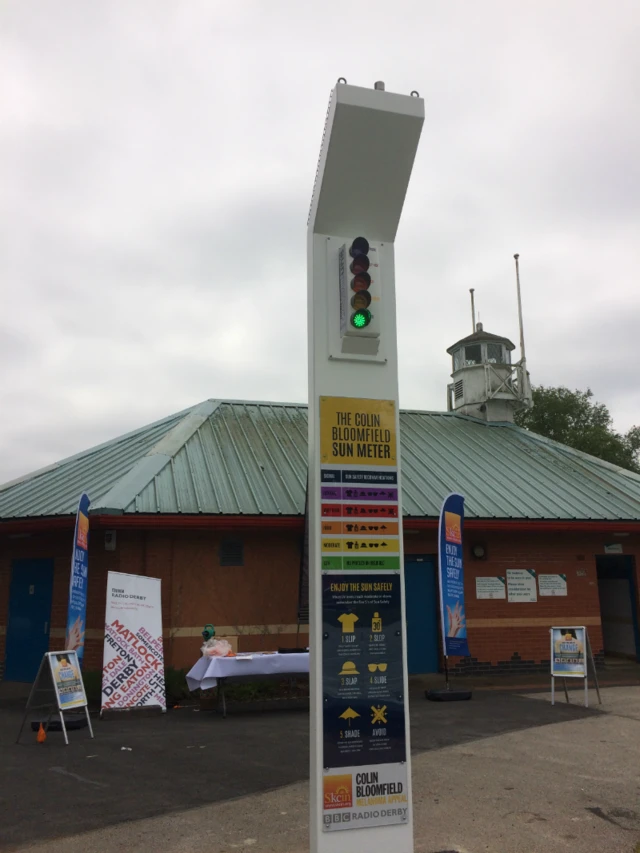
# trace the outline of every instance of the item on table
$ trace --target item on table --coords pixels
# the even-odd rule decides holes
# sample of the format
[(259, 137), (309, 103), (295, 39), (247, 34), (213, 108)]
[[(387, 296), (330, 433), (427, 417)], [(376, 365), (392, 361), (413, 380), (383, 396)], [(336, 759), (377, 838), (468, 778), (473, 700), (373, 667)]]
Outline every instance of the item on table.
[(202, 655), (225, 657), (232, 655), (232, 648), (228, 640), (211, 638), (203, 643), (201, 650)]
[(215, 628), (212, 623), (208, 623), (204, 628), (205, 629), (201, 632), (205, 642), (211, 640), (215, 637)]

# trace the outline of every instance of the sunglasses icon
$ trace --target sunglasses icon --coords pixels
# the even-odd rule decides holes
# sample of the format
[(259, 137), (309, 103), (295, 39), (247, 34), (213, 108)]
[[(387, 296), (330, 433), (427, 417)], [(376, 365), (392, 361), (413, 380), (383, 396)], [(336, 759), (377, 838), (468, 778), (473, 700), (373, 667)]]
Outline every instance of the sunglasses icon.
[(375, 672), (377, 669), (381, 672), (386, 672), (388, 664), (386, 663), (368, 663), (368, 670), (371, 672)]

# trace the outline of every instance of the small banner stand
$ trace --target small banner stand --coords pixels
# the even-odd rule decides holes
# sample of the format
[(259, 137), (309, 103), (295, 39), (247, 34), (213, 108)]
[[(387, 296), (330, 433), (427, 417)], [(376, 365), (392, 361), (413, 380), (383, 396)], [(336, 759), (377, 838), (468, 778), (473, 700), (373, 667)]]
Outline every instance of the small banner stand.
[(601, 704), (601, 698), (593, 654), (587, 630), (585, 626), (575, 626), (571, 627), (554, 627), (550, 628), (551, 654), (551, 704), (555, 705), (555, 678), (562, 678), (566, 702), (569, 703), (569, 699), (566, 678), (582, 678), (584, 682), (584, 705), (588, 708), (588, 690), (589, 666), (592, 673), (598, 698), (598, 703)]
[[(94, 737), (88, 710), (88, 705), (76, 651), (50, 652), (44, 654), (29, 696), (16, 742), (18, 744), (28, 717), (33, 711), (47, 709), (48, 715), (44, 728), (46, 734), (53, 715), (57, 710), (66, 745), (69, 744), (67, 730), (70, 721), (65, 722), (64, 714), (77, 710), (84, 709), (91, 738)], [(77, 727), (74, 719), (72, 727)]]
[(431, 701), (458, 701), (471, 699), (473, 691), (457, 687), (453, 689), (450, 684), (448, 662), (449, 656), (469, 657), (468, 647), (464, 595), (463, 536), (464, 520), (464, 497), (457, 493), (451, 493), (444, 500), (441, 508), (438, 540), (439, 568), (440, 612), (445, 678), (445, 689), (429, 689), (425, 691), (426, 698)]
[(90, 500), (85, 492), (80, 497), (76, 518), (70, 580), (65, 648), (76, 650), (80, 667), (83, 662), (86, 624), (87, 595), (88, 581), (89, 513)]

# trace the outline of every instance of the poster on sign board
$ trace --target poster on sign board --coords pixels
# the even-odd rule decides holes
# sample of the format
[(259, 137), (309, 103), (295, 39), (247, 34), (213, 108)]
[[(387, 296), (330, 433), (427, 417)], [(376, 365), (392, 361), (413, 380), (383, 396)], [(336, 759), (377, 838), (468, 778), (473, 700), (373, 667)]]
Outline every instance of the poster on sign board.
[(551, 676), (572, 677), (579, 677), (586, 678), (587, 674), (586, 642), (585, 637), (586, 632), (584, 627), (553, 627), (551, 631)]
[(161, 579), (113, 572), (108, 572), (102, 686), (102, 710), (155, 706), (166, 710), (161, 603)]
[(83, 681), (81, 676), (77, 652), (70, 650), (62, 652), (52, 652), (48, 654), (49, 664), (59, 709), (63, 711), (86, 706), (87, 702)]

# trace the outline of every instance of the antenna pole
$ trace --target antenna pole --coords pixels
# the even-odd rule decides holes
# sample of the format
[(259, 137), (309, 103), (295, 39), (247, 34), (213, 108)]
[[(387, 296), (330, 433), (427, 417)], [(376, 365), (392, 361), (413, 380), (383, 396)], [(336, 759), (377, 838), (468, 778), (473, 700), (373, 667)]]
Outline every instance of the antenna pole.
[(474, 288), (470, 288), (471, 303), (472, 323), (472, 333), (476, 332), (475, 309), (474, 292)]
[(519, 319), (520, 341), (521, 362), (525, 363), (526, 360), (525, 351), (522, 308), (519, 269), (519, 255), (517, 252), (514, 256), (516, 269), (517, 291), (518, 311)]

